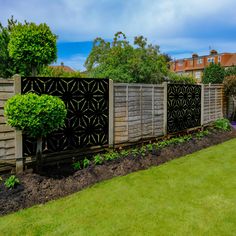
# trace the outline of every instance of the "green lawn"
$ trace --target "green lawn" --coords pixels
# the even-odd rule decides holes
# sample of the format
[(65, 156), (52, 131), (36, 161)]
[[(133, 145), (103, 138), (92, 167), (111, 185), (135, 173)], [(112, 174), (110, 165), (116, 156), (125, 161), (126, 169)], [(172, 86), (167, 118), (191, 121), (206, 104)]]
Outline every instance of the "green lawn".
[(124, 177), (120, 177), (97, 184), (90, 188), (59, 200), (25, 210), (0, 218), (0, 235), (97, 235), (101, 236), (110, 235), (132, 235), (136, 236), (141, 235), (189, 235), (210, 235), (214, 236), (221, 235), (236, 235), (236, 138), (223, 144), (212, 147), (151, 169), (134, 173)]

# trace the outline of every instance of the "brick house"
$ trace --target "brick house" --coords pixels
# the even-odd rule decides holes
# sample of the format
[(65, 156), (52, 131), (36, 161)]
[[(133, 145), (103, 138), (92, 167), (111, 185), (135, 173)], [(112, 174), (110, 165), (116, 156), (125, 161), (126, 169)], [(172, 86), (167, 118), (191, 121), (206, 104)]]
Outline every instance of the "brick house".
[(226, 68), (231, 66), (236, 65), (236, 53), (219, 53), (215, 50), (211, 50), (209, 55), (199, 56), (197, 55), (199, 54), (192, 54), (191, 58), (178, 59), (170, 62), (170, 70), (176, 73), (181, 74), (190, 75), (194, 77), (198, 82), (201, 82), (202, 77), (205, 66), (206, 67), (211, 63), (220, 63), (221, 65), (222, 66)]

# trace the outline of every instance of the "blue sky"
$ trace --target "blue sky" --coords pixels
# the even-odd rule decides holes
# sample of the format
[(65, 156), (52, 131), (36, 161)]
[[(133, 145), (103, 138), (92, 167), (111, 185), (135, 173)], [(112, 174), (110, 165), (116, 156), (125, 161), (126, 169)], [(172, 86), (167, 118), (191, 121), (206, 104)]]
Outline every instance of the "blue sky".
[(65, 64), (77, 69), (83, 70), (83, 64), (92, 47), (92, 40), (98, 36), (107, 39), (112, 39), (114, 34), (118, 31), (123, 31), (131, 42), (134, 36), (143, 35), (148, 38), (149, 42), (160, 45), (161, 52), (169, 53), (173, 58), (189, 57), (194, 51), (200, 55), (207, 54), (210, 47), (215, 49), (219, 52), (236, 52), (236, 0), (144, 0), (0, 0), (0, 21), (5, 25), (8, 18), (12, 15), (21, 22), (25, 20), (40, 23), (44, 22), (48, 24), (54, 33), (58, 35), (58, 64), (63, 61)]

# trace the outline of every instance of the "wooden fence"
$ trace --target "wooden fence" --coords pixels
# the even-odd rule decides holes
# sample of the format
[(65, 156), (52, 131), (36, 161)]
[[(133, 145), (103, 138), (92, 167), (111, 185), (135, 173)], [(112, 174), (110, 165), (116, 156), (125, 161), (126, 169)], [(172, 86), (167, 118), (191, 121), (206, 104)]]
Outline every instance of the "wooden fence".
[(137, 84), (114, 84), (114, 143), (117, 144), (121, 143), (134, 142), (140, 139), (155, 137), (161, 136), (165, 134), (164, 121), (164, 112), (165, 106), (164, 102), (165, 98), (164, 89), (164, 85), (151, 85), (145, 84), (141, 85)]
[[(109, 89), (109, 146), (131, 143), (144, 139), (154, 138), (163, 136), (167, 134), (167, 82), (159, 85), (143, 84), (136, 84), (112, 83), (111, 81)], [(22, 135), (20, 131), (16, 131), (5, 124), (5, 119), (3, 115), (3, 108), (5, 101), (13, 95), (21, 92), (21, 78), (16, 76), (12, 79), (0, 79), (0, 171), (6, 170), (15, 167), (17, 171), (22, 170), (23, 166)], [(201, 124), (202, 126), (215, 120), (218, 118), (222, 118), (224, 113), (224, 102), (223, 85), (202, 85), (201, 94)]]
[(4, 105), (7, 100), (8, 99), (14, 95), (18, 93), (20, 93), (20, 78), (19, 76), (15, 76), (11, 79), (4, 79), (0, 78), (0, 171), (3, 171), (11, 169), (16, 167), (16, 169), (21, 169), (22, 167), (19, 168), (18, 163), (16, 160), (21, 158), (22, 156), (23, 155), (18, 155), (22, 150), (22, 145), (21, 140), (18, 138), (21, 137), (21, 132), (17, 131), (6, 124), (4, 114)]
[[(165, 84), (158, 85), (138, 84), (114, 84), (114, 144), (133, 142), (143, 139), (152, 138), (165, 135), (166, 134), (167, 118), (167, 106), (166, 108), (167, 93)], [(202, 85), (202, 116), (201, 125), (205, 125), (219, 118), (223, 118), (223, 99), (224, 97), (222, 85)]]

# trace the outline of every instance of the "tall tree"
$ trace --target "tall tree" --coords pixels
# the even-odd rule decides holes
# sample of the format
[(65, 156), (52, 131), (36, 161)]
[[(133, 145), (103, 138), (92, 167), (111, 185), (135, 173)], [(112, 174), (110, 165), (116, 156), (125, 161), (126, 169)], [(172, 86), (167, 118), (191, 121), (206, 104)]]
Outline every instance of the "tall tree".
[(13, 28), (17, 23), (17, 22), (12, 16), (9, 20), (8, 18), (8, 24), (5, 28), (0, 22), (0, 76), (5, 78), (10, 77), (16, 72), (16, 66), (14, 63), (13, 59), (10, 57), (8, 49), (8, 45), (10, 40), (10, 34)]
[(225, 71), (223, 67), (219, 64), (212, 63), (207, 67), (205, 68), (203, 74), (203, 78), (202, 80), (204, 84), (213, 83), (213, 84), (218, 83), (222, 83), (224, 79), (225, 75)]
[(101, 38), (96, 38), (94, 41), (92, 50), (87, 59), (85, 63), (85, 66), (88, 72), (91, 77), (107, 77), (116, 81), (123, 82), (155, 83), (162, 82), (165, 75), (167, 75), (168, 70), (166, 61), (164, 56), (161, 55), (159, 51), (159, 46), (150, 44), (147, 43), (147, 39), (142, 36), (135, 37), (133, 45), (128, 42), (125, 35), (121, 32), (117, 32), (114, 37), (113, 42), (107, 42)]
[(10, 38), (8, 45), (9, 54), (12, 59), (14, 63), (18, 65), (18, 71), (21, 75), (30, 76), (28, 75), (34, 76), (37, 74), (41, 67), (49, 64), (55, 61), (57, 57), (57, 53), (56, 42), (57, 36), (52, 33), (49, 27), (45, 24), (41, 24), (37, 25), (34, 23), (29, 23), (25, 22), (25, 24), (17, 23), (19, 24), (15, 25), (11, 31)]

